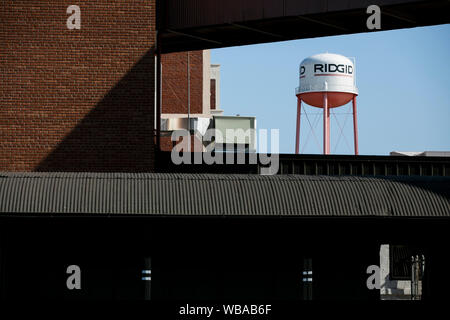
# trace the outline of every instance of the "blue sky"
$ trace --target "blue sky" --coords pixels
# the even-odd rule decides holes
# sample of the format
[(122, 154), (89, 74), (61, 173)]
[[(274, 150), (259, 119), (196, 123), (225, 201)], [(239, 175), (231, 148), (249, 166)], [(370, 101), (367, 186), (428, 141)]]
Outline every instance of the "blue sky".
[[(428, 27), (299, 40), (211, 50), (211, 63), (221, 64), (221, 106), (226, 115), (256, 116), (258, 129), (280, 129), (280, 153), (293, 153), (295, 144), (296, 108), (295, 89), (298, 85), (298, 68), (301, 61), (311, 55), (324, 52), (336, 53), (356, 58), (357, 86), (360, 94), (357, 99), (360, 154), (375, 155), (387, 155), (392, 150), (409, 151), (450, 151), (450, 25)], [(344, 130), (346, 140), (341, 137), (336, 147), (340, 131), (333, 116), (331, 126), (331, 152), (337, 154), (349, 154), (353, 152), (352, 117), (341, 114), (336, 116), (341, 126), (346, 119)], [(307, 120), (303, 116), (300, 149), (303, 153), (322, 153), (311, 133), (305, 146), (306, 139), (310, 130)], [(319, 121), (315, 131), (318, 142), (322, 142), (322, 121), (314, 114), (309, 115), (310, 122)], [(347, 113), (350, 109), (351, 104), (334, 110), (340, 113)], [(307, 113), (316, 113), (321, 109), (308, 107)]]

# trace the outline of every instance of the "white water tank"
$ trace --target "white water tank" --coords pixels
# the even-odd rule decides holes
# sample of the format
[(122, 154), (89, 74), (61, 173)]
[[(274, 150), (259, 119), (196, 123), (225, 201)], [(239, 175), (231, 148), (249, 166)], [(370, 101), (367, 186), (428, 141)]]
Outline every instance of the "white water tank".
[(342, 55), (329, 53), (322, 53), (306, 58), (301, 62), (299, 70), (299, 87), (296, 88), (296, 95), (301, 97), (307, 104), (318, 107), (322, 107), (323, 102), (321, 93), (326, 92), (331, 94), (328, 95), (329, 103), (329, 107), (337, 107), (345, 104), (351, 100), (353, 96), (358, 94), (355, 78), (355, 63), (350, 59)]

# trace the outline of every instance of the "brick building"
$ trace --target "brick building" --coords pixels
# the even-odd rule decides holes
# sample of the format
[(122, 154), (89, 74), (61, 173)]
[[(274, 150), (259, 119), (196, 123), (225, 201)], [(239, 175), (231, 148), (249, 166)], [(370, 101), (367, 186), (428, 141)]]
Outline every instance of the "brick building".
[(69, 16), (65, 11), (74, 1), (60, 0), (43, 1), (39, 0), (9, 0), (1, 2), (0, 11), (0, 171), (152, 171), (154, 167), (155, 61), (156, 26), (155, 16), (156, 0), (142, 1), (77, 1), (81, 11), (81, 29), (67, 29), (66, 22)]
[[(161, 88), (156, 88), (157, 67), (155, 1), (121, 1), (111, 4), (106, 1), (79, 1), (81, 22), (80, 29), (68, 29), (66, 23), (69, 15), (66, 11), (71, 2), (61, 1), (6, 1), (1, 8), (1, 27), (0, 32), (1, 46), (0, 67), (2, 84), (0, 88), (0, 171), (64, 171), (127, 172), (155, 172), (155, 160), (158, 147), (157, 118), (161, 116), (162, 120), (171, 119), (171, 129), (180, 129), (176, 119), (203, 118), (207, 121), (222, 112), (219, 108), (220, 65), (210, 65), (210, 50), (188, 51), (161, 55)], [(163, 129), (160, 141), (161, 150), (170, 151), (175, 143), (170, 140), (170, 131)], [(161, 90), (161, 115), (157, 113), (157, 90)]]
[[(176, 142), (171, 141), (170, 134), (175, 129), (188, 129), (187, 124), (188, 117), (196, 120), (201, 119), (208, 121), (215, 115), (220, 115), (224, 111), (219, 109), (219, 82), (216, 80), (220, 78), (220, 65), (210, 63), (210, 50), (202, 50), (198, 51), (191, 51), (176, 53), (163, 54), (161, 59), (162, 71), (162, 89), (161, 114), (162, 128), (163, 132), (161, 138), (161, 150), (166, 151), (171, 151)], [(196, 143), (192, 142), (192, 150), (202, 151), (202, 148), (195, 149)], [(198, 139), (194, 133), (191, 139)]]

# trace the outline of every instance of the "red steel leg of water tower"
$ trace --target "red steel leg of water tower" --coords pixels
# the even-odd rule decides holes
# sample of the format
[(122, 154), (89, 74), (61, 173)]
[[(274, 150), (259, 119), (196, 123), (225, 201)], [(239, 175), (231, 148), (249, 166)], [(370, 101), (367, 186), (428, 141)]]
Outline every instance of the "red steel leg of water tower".
[(354, 141), (355, 155), (357, 155), (359, 154), (358, 145), (358, 139), (357, 120), (357, 116), (356, 99), (356, 95), (354, 95), (353, 98), (353, 116), (354, 134)]
[(300, 126), (301, 108), (301, 98), (298, 98), (297, 101), (297, 115), (296, 132), (296, 140), (295, 153), (298, 154), (299, 152), (299, 142)]
[(329, 144), (330, 140), (330, 132), (329, 128), (330, 122), (329, 114), (328, 101), (328, 96), (326, 92), (324, 94), (323, 109), (324, 107), (323, 120), (323, 124), (324, 130), (323, 137), (324, 139), (323, 144), (323, 153), (325, 154), (329, 154), (330, 152), (330, 148)]
[(327, 148), (327, 154), (330, 154), (330, 112), (331, 108), (328, 108), (327, 117), (327, 137), (328, 141), (327, 146), (328, 150)]

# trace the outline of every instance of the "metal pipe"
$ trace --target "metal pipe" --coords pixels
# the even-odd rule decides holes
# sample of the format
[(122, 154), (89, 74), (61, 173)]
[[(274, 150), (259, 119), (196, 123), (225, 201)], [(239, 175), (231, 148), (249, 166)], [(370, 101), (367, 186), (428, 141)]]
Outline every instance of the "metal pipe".
[(327, 92), (324, 92), (323, 98), (324, 96), (323, 105), (324, 109), (323, 114), (323, 125), (324, 129), (323, 136), (323, 154), (328, 154), (330, 153), (329, 142), (329, 114), (328, 101), (328, 97)]
[(328, 139), (327, 146), (327, 154), (328, 154), (332, 153), (330, 151), (331, 146), (330, 145), (330, 112), (331, 108), (328, 107), (327, 118), (327, 141)]
[(297, 113), (296, 132), (296, 138), (295, 153), (298, 154), (299, 152), (299, 141), (300, 129), (301, 111), (301, 99), (302, 98), (298, 97), (297, 102)]
[(313, 300), (313, 275), (312, 258), (304, 258), (303, 261), (302, 283), (303, 289), (303, 300)]
[(189, 50), (187, 53), (187, 98), (188, 100), (187, 105), (188, 111), (187, 109), (188, 117), (188, 130), (190, 135), (190, 132), (190, 93), (190, 59)]
[(159, 152), (160, 150), (160, 143), (161, 121), (161, 116), (162, 94), (162, 76), (161, 53), (161, 49), (159, 31), (157, 34), (157, 47), (156, 52), (157, 62), (156, 79), (157, 77), (156, 86), (157, 93), (156, 95), (157, 99), (156, 110), (156, 122), (157, 120), (156, 127), (156, 151)]
[(353, 98), (352, 102), (353, 108), (353, 117), (354, 135), (354, 143), (355, 155), (357, 155), (359, 154), (358, 143), (358, 139), (357, 120), (357, 114), (356, 99), (356, 95), (354, 95)]
[(147, 257), (145, 258), (144, 259), (144, 266), (142, 271), (141, 272), (141, 281), (143, 281), (144, 291), (144, 300), (151, 300), (151, 280), (152, 274), (151, 257)]

